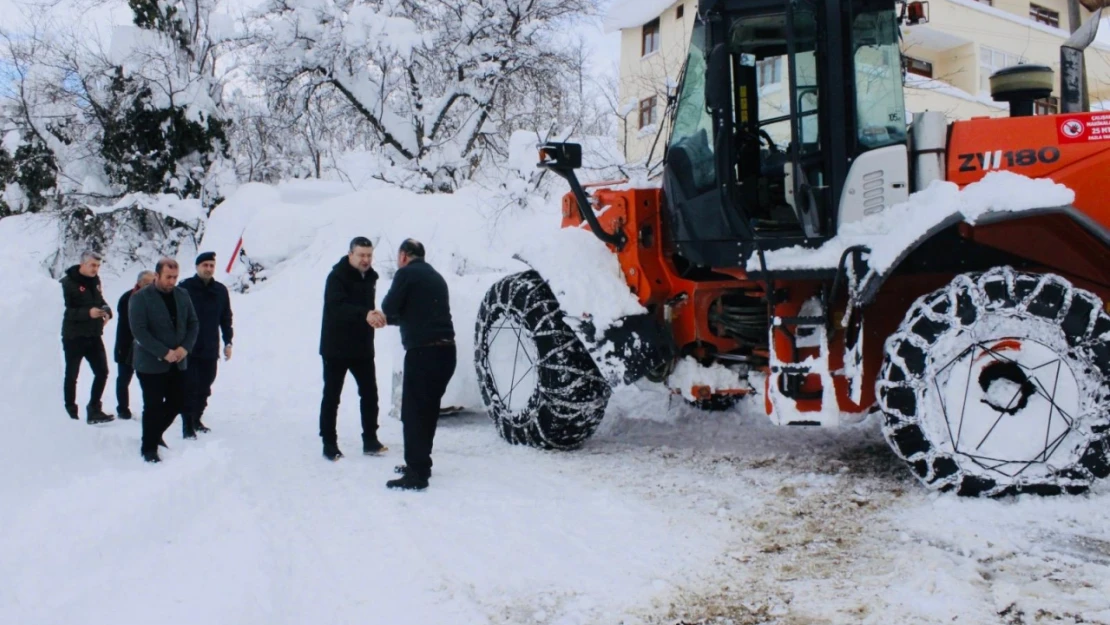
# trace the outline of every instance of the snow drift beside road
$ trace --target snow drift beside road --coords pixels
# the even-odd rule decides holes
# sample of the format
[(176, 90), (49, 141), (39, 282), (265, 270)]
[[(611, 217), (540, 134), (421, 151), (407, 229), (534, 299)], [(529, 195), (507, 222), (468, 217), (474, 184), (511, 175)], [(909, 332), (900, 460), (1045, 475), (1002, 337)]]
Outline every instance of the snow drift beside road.
[[(443, 275), (449, 286), (459, 362), (443, 404), (477, 408), (481, 405), (473, 363), (473, 335), (478, 306), (488, 287), (505, 274), (528, 268), (512, 258), (512, 249), (542, 231), (557, 229), (559, 219), (557, 211), (520, 211), (499, 217), (497, 230), (491, 230), (491, 217), (482, 197), (472, 190), (455, 193), (420, 195), (380, 184), (357, 192), (335, 182), (299, 181), (276, 185), (246, 184), (213, 211), (198, 249), (217, 252), (217, 280), (246, 286), (251, 296), (244, 299), (245, 306), (276, 307), (286, 312), (285, 321), (268, 329), (271, 335), (267, 342), (279, 337), (291, 351), (285, 356), (316, 364), (324, 279), (335, 263), (347, 254), (350, 239), (363, 235), (375, 242), (374, 268), (380, 275), (377, 291), (378, 304), (389, 289), (396, 267), (396, 254), (401, 241), (411, 237), (425, 244), (428, 262)], [(391, 373), (401, 367), (403, 352), (395, 326), (378, 332), (376, 342), (379, 359), (379, 386), (384, 406), (390, 405)], [(225, 269), (241, 238), (244, 257), (263, 267), (250, 280), (248, 262), (237, 260)], [(290, 324), (306, 330), (292, 332)], [(181, 259), (190, 268), (193, 259)]]

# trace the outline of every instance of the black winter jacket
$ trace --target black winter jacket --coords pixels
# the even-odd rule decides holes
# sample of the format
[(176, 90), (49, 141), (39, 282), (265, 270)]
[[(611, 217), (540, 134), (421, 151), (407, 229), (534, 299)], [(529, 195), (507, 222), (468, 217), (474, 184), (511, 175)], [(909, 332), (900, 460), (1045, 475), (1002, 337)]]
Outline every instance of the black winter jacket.
[(116, 339), (114, 349), (114, 361), (119, 364), (131, 366), (133, 359), (133, 336), (130, 328), (129, 317), (129, 302), (132, 295), (137, 290), (133, 288), (125, 292), (120, 298), (117, 306), (118, 318)]
[(397, 271), (389, 291), (382, 302), (382, 311), (386, 316), (389, 325), (399, 325), (403, 346), (406, 350), (425, 346), (438, 341), (454, 341), (455, 335), (450, 308), (448, 287), (444, 279), (432, 266), (422, 259), (412, 259), (409, 264)]
[(200, 326), (199, 335), (190, 356), (199, 359), (218, 359), (220, 355), (220, 337), (221, 331), (224, 344), (231, 344), (233, 338), (232, 311), (227, 287), (213, 279), (207, 284), (196, 275), (181, 282), (180, 286), (187, 291), (197, 314)]
[(325, 358), (369, 359), (374, 357), (374, 330), (366, 321), (367, 314), (375, 308), (375, 291), (378, 274), (371, 268), (364, 276), (349, 263), (345, 255), (333, 267), (327, 278), (325, 287), (320, 346), (320, 355)]
[(110, 310), (103, 296), (99, 277), (87, 277), (79, 273), (79, 265), (74, 265), (67, 269), (64, 276), (59, 280), (62, 286), (65, 310), (62, 325), (62, 339), (71, 339), (85, 337), (99, 337), (103, 335), (104, 319), (90, 317), (91, 308), (104, 307)]

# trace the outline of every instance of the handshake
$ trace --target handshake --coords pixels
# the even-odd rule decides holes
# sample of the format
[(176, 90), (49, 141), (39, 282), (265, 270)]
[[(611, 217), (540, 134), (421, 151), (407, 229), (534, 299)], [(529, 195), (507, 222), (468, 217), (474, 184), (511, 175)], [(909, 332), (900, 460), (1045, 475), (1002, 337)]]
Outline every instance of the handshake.
[(376, 310), (372, 310), (367, 314), (366, 320), (369, 325), (376, 329), (384, 328), (387, 324), (387, 317), (380, 311)]

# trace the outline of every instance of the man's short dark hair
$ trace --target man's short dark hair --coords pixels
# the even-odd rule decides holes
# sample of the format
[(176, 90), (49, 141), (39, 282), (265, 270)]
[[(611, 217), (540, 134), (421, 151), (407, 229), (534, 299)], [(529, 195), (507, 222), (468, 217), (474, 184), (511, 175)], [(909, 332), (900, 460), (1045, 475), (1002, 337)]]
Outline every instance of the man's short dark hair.
[(420, 258), (424, 258), (425, 254), (425, 249), (422, 243), (414, 239), (409, 238), (402, 242), (399, 249), (400, 252), (405, 254), (410, 257)]
[(156, 264), (155, 269), (155, 273), (160, 276), (165, 269), (179, 269), (179, 265), (176, 260), (169, 258), (161, 258)]
[(371, 241), (367, 238), (362, 236), (358, 236), (351, 240), (349, 250), (349, 252), (353, 253), (356, 247), (368, 247), (372, 249), (373, 245)]

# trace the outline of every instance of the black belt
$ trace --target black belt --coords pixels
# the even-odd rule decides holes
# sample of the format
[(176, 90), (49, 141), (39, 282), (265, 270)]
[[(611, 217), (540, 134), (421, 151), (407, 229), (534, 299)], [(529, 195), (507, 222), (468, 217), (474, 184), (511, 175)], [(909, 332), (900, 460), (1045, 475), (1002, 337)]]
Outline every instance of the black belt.
[(422, 347), (435, 347), (452, 346), (456, 343), (451, 339), (441, 339), (434, 341), (422, 345)]

